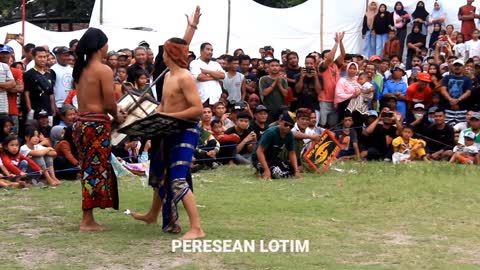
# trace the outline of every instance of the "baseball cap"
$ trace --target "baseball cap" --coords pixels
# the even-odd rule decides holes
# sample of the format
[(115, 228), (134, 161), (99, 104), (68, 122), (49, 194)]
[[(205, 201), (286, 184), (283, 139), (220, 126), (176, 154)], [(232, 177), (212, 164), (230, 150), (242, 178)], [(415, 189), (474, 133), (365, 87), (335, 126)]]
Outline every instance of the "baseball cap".
[(70, 104), (64, 104), (61, 108), (60, 112), (63, 114), (64, 114), (68, 111), (73, 109), (73, 110), (77, 111), (77, 109), (75, 107)]
[(294, 123), (295, 125), (295, 118), (296, 118), (294, 113), (289, 111), (284, 111), (282, 114), (282, 115), (280, 119), (293, 125)]
[(149, 43), (144, 40), (142, 41), (140, 41), (138, 45), (139, 46), (149, 48), (150, 47)]
[(269, 109), (263, 105), (259, 105), (255, 108), (254, 113), (263, 112), (261, 111), (269, 112)]
[(35, 119), (39, 119), (44, 117), (48, 117), (49, 116), (47, 111), (43, 109), (42, 109), (38, 111), (35, 111), (34, 116)]
[(454, 61), (453, 64), (454, 65), (458, 64), (462, 66), (464, 66), (464, 61), (460, 59), (458, 59)]
[(119, 51), (116, 53), (117, 57), (127, 57), (128, 59), (128, 55), (125, 53), (121, 51)]
[(13, 49), (8, 45), (4, 44), (0, 44), (0, 53), (12, 53), (13, 51)]
[(429, 107), (428, 114), (435, 113), (435, 111), (439, 108), (435, 106), (434, 106), (430, 108)]
[(60, 47), (56, 47), (53, 49), (53, 53), (56, 55), (68, 53), (71, 54), (73, 53), (68, 47), (64, 46), (58, 46)]
[(466, 133), (465, 131), (464, 138), (468, 138), (472, 140), (475, 140), (476, 136), (476, 134), (472, 131), (467, 131)]
[(418, 74), (418, 79), (421, 81), (427, 82), (431, 82), (431, 77), (429, 73), (422, 72)]
[(378, 118), (378, 112), (375, 110), (369, 110), (368, 112), (368, 116), (374, 116)]
[(398, 69), (404, 71), (402, 72), (406, 73), (405, 65), (401, 63), (397, 64), (393, 67), (392, 72)]
[(251, 117), (250, 114), (246, 112), (242, 111), (237, 114), (237, 119), (249, 119), (250, 121)]
[(473, 112), (471, 118), (471, 119), (474, 118), (478, 120), (480, 120), (480, 112)]
[(372, 62), (376, 61), (380, 61), (382, 60), (380, 56), (378, 55), (374, 55), (370, 57), (369, 61)]
[(425, 108), (424, 104), (420, 103), (418, 103), (414, 105), (414, 109), (421, 109), (425, 110)]

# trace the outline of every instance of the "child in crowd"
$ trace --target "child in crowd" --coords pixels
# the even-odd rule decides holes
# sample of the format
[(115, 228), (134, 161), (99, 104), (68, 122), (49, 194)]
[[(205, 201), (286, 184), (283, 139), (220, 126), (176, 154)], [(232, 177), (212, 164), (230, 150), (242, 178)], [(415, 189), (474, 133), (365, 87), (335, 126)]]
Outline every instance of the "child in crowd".
[(16, 181), (15, 180), (15, 179), (20, 178), (14, 175), (10, 174), (10, 173), (3, 164), (3, 163), (0, 158), (0, 184), (0, 188), (6, 188), (10, 187), (17, 188), (23, 188), (27, 186), (26, 182), (20, 180)]
[[(27, 173), (38, 173), (38, 177), (43, 173), (42, 169), (31, 159), (23, 155), (19, 151), (19, 141), (17, 137), (12, 135), (4, 139), (3, 144), (2, 142), (3, 150), (1, 157), (2, 161), (7, 170), (12, 174), (16, 175), (23, 179), (27, 178)], [(32, 183), (36, 184), (38, 180), (34, 179)]]
[(449, 162), (451, 163), (470, 164), (474, 164), (476, 155), (478, 155), (480, 150), (479, 146), (475, 142), (476, 137), (475, 132), (469, 131), (464, 134), (464, 141), (465, 145), (459, 144), (453, 148), (454, 153)]
[[(394, 149), (394, 155), (392, 158), (393, 161), (399, 160), (400, 162), (404, 161), (404, 162), (416, 160), (420, 160), (429, 161), (426, 155), (425, 149), (426, 145), (425, 140), (412, 138), (414, 132), (412, 126), (407, 126), (402, 129), (401, 136), (396, 138), (392, 141), (392, 145)], [(394, 158), (398, 156), (400, 158)]]
[(465, 61), (468, 60), (467, 55), (467, 50), (466, 45), (464, 42), (464, 35), (461, 33), (457, 34), (456, 43), (453, 47), (454, 54), (457, 58), (463, 60), (461, 61)]
[(375, 89), (373, 85), (368, 81), (368, 75), (364, 72), (359, 74), (358, 79), (358, 83), (363, 86), (360, 91), (360, 95), (356, 97), (351, 99), (348, 106), (347, 105), (347, 110), (351, 113), (357, 111), (362, 114), (367, 115), (369, 110), (369, 103), (372, 101)]
[(192, 169), (194, 172), (200, 169), (217, 167), (216, 160), (218, 154), (220, 150), (220, 144), (215, 138), (209, 130), (205, 129), (205, 125), (200, 122), (199, 125), (202, 126), (200, 132), (200, 136), (198, 144), (194, 153), (195, 165)]
[(236, 144), (240, 143), (240, 137), (236, 134), (224, 134), (226, 128), (224, 127), (222, 122), (219, 120), (212, 120), (211, 125), (212, 133), (215, 138), (221, 145), (224, 144)]
[(226, 107), (224, 103), (219, 101), (220, 102), (215, 103), (213, 108), (213, 112), (214, 116), (213, 115), (212, 120), (220, 120), (223, 124), (223, 128), (224, 126), (225, 130), (229, 128), (234, 126), (234, 122), (229, 119), (230, 113), (226, 113)]
[(25, 131), (25, 144), (20, 147), (20, 154), (27, 157), (31, 158), (42, 170), (47, 184), (53, 186), (60, 185), (61, 181), (57, 178), (55, 174), (53, 165), (55, 165), (53, 161), (57, 154), (54, 148), (50, 147), (45, 147), (39, 144), (39, 133), (37, 129), (33, 128), (27, 128)]
[(396, 37), (396, 31), (394, 30), (390, 30), (388, 35), (389, 39), (385, 43), (383, 50), (383, 58), (391, 58), (394, 56), (400, 56), (400, 42)]
[(137, 73), (135, 80), (135, 89), (142, 92), (145, 90), (148, 85), (148, 81), (149, 77), (148, 73), (145, 71), (143, 70)]
[(71, 126), (64, 129), (64, 131), (58, 139), (58, 143), (54, 145), (57, 156), (54, 160), (54, 167), (57, 171), (56, 176), (62, 179), (76, 179), (80, 167), (79, 162), (77, 158), (78, 154), (76, 147), (73, 141), (73, 137), (72, 135), (73, 131)]

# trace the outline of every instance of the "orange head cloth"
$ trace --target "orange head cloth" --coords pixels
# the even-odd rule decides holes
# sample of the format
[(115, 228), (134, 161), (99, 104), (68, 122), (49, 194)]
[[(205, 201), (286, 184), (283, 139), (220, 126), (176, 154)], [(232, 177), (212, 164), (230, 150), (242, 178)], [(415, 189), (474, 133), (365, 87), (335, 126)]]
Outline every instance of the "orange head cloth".
[(188, 68), (188, 58), (189, 46), (175, 43), (172, 42), (167, 40), (164, 44), (164, 50), (172, 60), (174, 62), (180, 67), (184, 68)]

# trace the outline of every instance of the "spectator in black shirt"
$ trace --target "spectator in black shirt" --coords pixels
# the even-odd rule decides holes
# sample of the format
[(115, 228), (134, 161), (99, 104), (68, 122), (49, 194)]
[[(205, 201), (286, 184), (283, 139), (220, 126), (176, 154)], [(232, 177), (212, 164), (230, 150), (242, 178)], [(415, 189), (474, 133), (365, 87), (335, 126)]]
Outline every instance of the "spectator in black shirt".
[(264, 132), (268, 127), (267, 122), (269, 110), (264, 106), (262, 105), (258, 105), (254, 110), (254, 120), (250, 123), (250, 127), (249, 127), (256, 135), (257, 141), (259, 141)]
[(320, 109), (318, 100), (318, 96), (322, 88), (322, 83), (321, 78), (318, 74), (315, 67), (315, 58), (312, 56), (307, 56), (305, 59), (305, 68), (299, 73), (295, 76), (296, 82), (294, 89), (297, 94), (297, 104), (299, 108), (307, 108), (313, 111), (319, 111)]
[(44, 47), (35, 47), (32, 52), (36, 66), (24, 73), (24, 87), (25, 107), (28, 119), (33, 119), (34, 113), (43, 110), (47, 112), (48, 116), (53, 116), (56, 107), (53, 92), (53, 87), (55, 84), (56, 73), (52, 70), (48, 70), (47, 65), (47, 57), (48, 53)]
[(137, 73), (138, 75), (139, 70), (143, 70), (147, 72), (150, 76), (152, 73), (153, 69), (153, 65), (147, 63), (147, 49), (143, 47), (138, 47), (134, 50), (135, 64), (133, 64), (127, 68), (127, 75), (128, 73), (127, 81), (131, 82), (133, 84), (135, 83), (135, 79)]
[(452, 126), (446, 124), (446, 117), (444, 109), (436, 109), (434, 116), (434, 122), (431, 126), (426, 129), (423, 139), (427, 142), (427, 146), (426, 151), (430, 160), (448, 160), (453, 154), (452, 150), (454, 146), (454, 130)]
[[(294, 98), (297, 98), (297, 93), (295, 90), (295, 86), (297, 82), (297, 76), (301, 73), (302, 69), (299, 65), (299, 58), (297, 53), (292, 51), (293, 52), (289, 52), (286, 56), (287, 63), (285, 71), (287, 76), (288, 88), (289, 86), (291, 90)], [(298, 108), (297, 102), (295, 99), (291, 104), (291, 110), (294, 111)]]
[(236, 147), (236, 156), (235, 161), (239, 164), (251, 164), (251, 154), (255, 148), (255, 144), (257, 140), (256, 135), (249, 127), (249, 123), (251, 119), (250, 114), (242, 111), (238, 113), (236, 121), (235, 126), (230, 128), (225, 131), (225, 134), (237, 134), (240, 138), (240, 143)]

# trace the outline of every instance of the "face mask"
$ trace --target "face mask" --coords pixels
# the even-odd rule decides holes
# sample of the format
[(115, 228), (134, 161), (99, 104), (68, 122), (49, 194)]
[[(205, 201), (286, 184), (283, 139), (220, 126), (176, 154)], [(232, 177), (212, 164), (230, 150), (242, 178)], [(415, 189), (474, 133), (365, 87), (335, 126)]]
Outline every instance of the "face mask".
[(434, 123), (434, 118), (430, 118), (429, 116), (428, 120), (430, 123)]
[(415, 114), (414, 113), (415, 118), (422, 118), (423, 116), (423, 114), (419, 113)]

